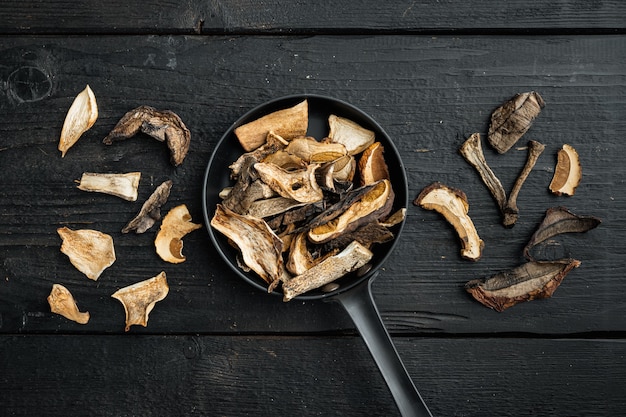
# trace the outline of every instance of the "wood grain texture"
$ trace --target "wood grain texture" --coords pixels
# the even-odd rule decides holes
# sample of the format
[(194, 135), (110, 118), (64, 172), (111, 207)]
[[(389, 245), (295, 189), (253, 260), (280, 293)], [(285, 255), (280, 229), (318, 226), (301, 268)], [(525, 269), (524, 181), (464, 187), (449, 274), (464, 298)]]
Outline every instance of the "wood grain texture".
[(259, 2), (250, 0), (222, 1), (193, 0), (182, 2), (169, 0), (129, 1), (111, 0), (105, 7), (97, 0), (41, 2), (8, 0), (0, 3), (0, 33), (8, 34), (43, 33), (51, 34), (122, 33), (182, 34), (207, 33), (327, 33), (478, 31), (515, 31), (524, 33), (535, 30), (543, 31), (564, 30), (574, 31), (589, 30), (608, 32), (626, 28), (626, 5), (620, 0), (597, 1), (569, 0), (550, 2), (517, 0), (504, 2), (493, 0), (474, 2), (455, 0), (418, 2), (412, 1), (379, 2), (371, 0), (353, 2), (299, 2), (295, 4), (276, 0)]
[[(475, 264), (460, 259), (456, 235), (439, 215), (410, 205), (406, 229), (374, 287), (374, 295), (387, 325), (394, 334), (523, 332), (551, 334), (626, 330), (623, 271), (625, 247), (623, 138), (626, 134), (626, 36), (528, 37), (462, 37), (376, 36), (256, 37), (120, 36), (116, 37), (5, 37), (0, 54), (0, 77), (5, 88), (0, 95), (0, 261), (0, 332), (122, 332), (123, 310), (110, 296), (118, 288), (166, 271), (173, 291), (152, 313), (148, 328), (134, 331), (163, 333), (336, 331), (352, 328), (336, 305), (297, 302), (285, 306), (277, 298), (256, 292), (231, 274), (212, 247), (204, 229), (185, 237), (186, 264), (172, 266), (157, 259), (152, 242), (156, 228), (142, 236), (123, 235), (119, 232), (156, 186), (169, 177), (175, 182), (165, 210), (186, 203), (195, 222), (202, 222), (201, 193), (204, 171), (214, 146), (228, 126), (247, 110), (267, 100), (292, 93), (328, 94), (352, 103), (372, 115), (392, 137), (404, 159), (412, 197), (435, 179), (466, 190), (470, 203), (470, 213), (486, 245), (483, 259)], [(490, 112), (517, 92), (538, 90), (548, 104), (526, 136), (546, 144), (546, 149), (519, 195), (520, 220), (513, 229), (503, 229), (495, 203), (473, 170), (456, 151), (470, 133), (487, 131)], [(547, 208), (563, 204), (576, 213), (599, 216), (604, 224), (589, 233), (553, 239), (541, 249), (549, 257), (575, 257), (583, 263), (567, 277), (552, 299), (520, 305), (500, 315), (474, 302), (461, 288), (466, 281), (515, 266), (523, 260), (520, 252)], [(192, 131), (191, 151), (181, 168), (171, 167), (166, 146), (143, 135), (108, 147), (100, 142), (125, 112), (143, 103), (177, 112)], [(119, 260), (96, 283), (86, 280), (59, 251), (57, 227), (94, 228), (113, 235)], [(71, 99), (89, 83), (99, 102), (100, 118), (62, 160), (55, 146)], [(124, 172), (142, 171), (138, 203), (77, 190), (75, 182), (82, 172)], [(559, 148), (565, 142), (575, 147), (582, 158), (583, 180), (574, 198), (556, 197), (547, 192)], [(92, 311), (92, 324), (81, 327), (49, 313), (45, 299), (53, 282), (67, 283), (76, 296), (80, 307)], [(505, 156), (486, 149), (486, 159), (509, 190), (526, 157), (521, 143)]]
[[(365, 415), (398, 415), (389, 392), (361, 340), (351, 337), (152, 336), (31, 336), (0, 337), (1, 404), (5, 415), (16, 416), (46, 415), (51, 417), (68, 415), (110, 416), (235, 415), (239, 416), (314, 415), (360, 416)], [(608, 416), (620, 415), (626, 405), (623, 389), (626, 374), (623, 362), (615, 364), (615, 359), (626, 355), (626, 345), (620, 340), (487, 339), (396, 338), (396, 345), (414, 382), (435, 416), (561, 416), (565, 415)]]

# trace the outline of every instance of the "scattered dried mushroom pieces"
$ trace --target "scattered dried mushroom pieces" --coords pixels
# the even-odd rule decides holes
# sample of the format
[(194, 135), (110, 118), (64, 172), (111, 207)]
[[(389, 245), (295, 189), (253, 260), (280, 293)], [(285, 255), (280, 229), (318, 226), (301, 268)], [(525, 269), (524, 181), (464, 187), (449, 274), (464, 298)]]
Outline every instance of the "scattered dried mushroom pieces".
[(468, 214), (469, 208), (469, 203), (465, 194), (462, 190), (436, 182), (424, 188), (414, 201), (414, 204), (428, 210), (434, 210), (441, 214), (454, 228), (458, 235), (462, 243), (461, 256), (466, 259), (473, 261), (481, 259), (484, 242), (479, 236), (473, 222)]
[(557, 154), (557, 163), (552, 180), (549, 186), (550, 191), (557, 195), (564, 195), (573, 196), (582, 178), (582, 168), (577, 151), (571, 146), (567, 144), (564, 144)]
[(60, 284), (53, 284), (51, 292), (47, 298), (52, 313), (61, 315), (68, 319), (76, 322), (80, 324), (87, 324), (90, 318), (89, 312), (80, 312), (73, 296), (67, 288)]
[(97, 280), (104, 270), (113, 264), (116, 259), (113, 241), (111, 236), (98, 231), (89, 229), (73, 230), (67, 227), (63, 227), (56, 230), (62, 239), (61, 252), (67, 255), (73, 265), (90, 279)]
[[(268, 291), (272, 291), (282, 283), (285, 302), (302, 293), (335, 280), (353, 270), (352, 266), (361, 264), (364, 251), (370, 252), (372, 245), (388, 241), (394, 238), (391, 228), (404, 220), (405, 209), (389, 217), (395, 196), (391, 184), (381, 145), (375, 141), (375, 133), (347, 119), (331, 114), (328, 119), (330, 130), (328, 136), (319, 140), (306, 136), (308, 121), (308, 105), (306, 100), (293, 107), (278, 111), (243, 125), (234, 132), (246, 152), (230, 165), (230, 177), (236, 181), (233, 187), (221, 191), (222, 204), (218, 204), (210, 225), (229, 239), (240, 251), (239, 266), (245, 271), (252, 270), (268, 283)], [(361, 176), (365, 185), (355, 189), (353, 181)], [(362, 167), (357, 169), (357, 158), (361, 153)]]
[(183, 244), (182, 238), (189, 233), (200, 228), (201, 224), (193, 223), (191, 216), (186, 206), (182, 204), (171, 209), (162, 220), (162, 223), (155, 239), (155, 245), (157, 254), (165, 261), (176, 264), (184, 262), (187, 258), (182, 254)]
[(131, 230), (138, 234), (143, 233), (152, 227), (156, 221), (161, 220), (161, 214), (160, 209), (166, 202), (169, 196), (173, 182), (171, 180), (167, 180), (158, 186), (144, 203), (136, 216), (128, 222), (126, 226), (120, 231), (123, 233), (129, 233)]
[(141, 132), (150, 136), (158, 141), (165, 142), (170, 152), (170, 162), (175, 166), (179, 166), (184, 160), (188, 152), (190, 145), (191, 135), (189, 130), (179, 116), (175, 113), (169, 110), (158, 110), (152, 107), (144, 105), (131, 110), (124, 115), (109, 134), (104, 138), (103, 143), (109, 146), (114, 142), (130, 138)]
[(149, 315), (157, 302), (165, 299), (169, 291), (165, 272), (162, 272), (154, 277), (131, 285), (120, 289), (110, 296), (116, 299), (122, 303), (126, 314), (125, 327), (125, 331), (128, 331), (132, 325), (140, 325), (146, 328), (148, 321)]
[(138, 194), (138, 187), (141, 176), (141, 172), (119, 173), (93, 173), (85, 172), (82, 175), (77, 187), (81, 190), (89, 192), (97, 192), (112, 195), (130, 201), (136, 201)]
[(95, 96), (88, 84), (85, 89), (77, 95), (69, 109), (64, 122), (58, 146), (58, 150), (62, 153), (63, 158), (67, 151), (79, 140), (82, 135), (94, 125), (98, 117), (98, 109)]
[(528, 130), (531, 126), (534, 120), (539, 114), (545, 103), (541, 96), (535, 91), (517, 94), (501, 106), (494, 110), (491, 116), (491, 120), (488, 135), (488, 140), (492, 147), (502, 154), (509, 150)]

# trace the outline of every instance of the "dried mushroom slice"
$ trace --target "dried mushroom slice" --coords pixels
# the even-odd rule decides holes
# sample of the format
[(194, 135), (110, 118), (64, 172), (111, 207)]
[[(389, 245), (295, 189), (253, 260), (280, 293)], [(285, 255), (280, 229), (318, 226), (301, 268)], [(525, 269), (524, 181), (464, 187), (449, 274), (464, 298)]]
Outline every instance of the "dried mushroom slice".
[(58, 150), (62, 153), (63, 158), (66, 153), (80, 138), (84, 133), (94, 125), (98, 117), (98, 109), (95, 96), (88, 84), (85, 89), (77, 95), (69, 109), (64, 122), (58, 146)]
[(494, 111), (491, 116), (491, 121), (488, 134), (488, 140), (492, 147), (501, 154), (507, 151), (524, 135), (531, 126), (534, 120), (539, 114), (545, 103), (541, 96), (536, 92), (532, 91), (516, 95)]
[(577, 151), (571, 146), (567, 144), (564, 144), (557, 154), (557, 163), (552, 181), (549, 186), (550, 191), (557, 195), (564, 195), (573, 196), (582, 178), (582, 168)]
[(81, 324), (87, 324), (90, 318), (89, 312), (80, 312), (73, 296), (67, 288), (60, 284), (53, 284), (51, 292), (47, 298), (52, 313), (61, 315), (68, 319)]
[(61, 252), (68, 256), (72, 264), (81, 272), (89, 278), (93, 280), (97, 280), (103, 271), (114, 263), (116, 259), (112, 237), (99, 231), (87, 229), (73, 230), (66, 227), (63, 227), (56, 230), (62, 239)]
[(573, 213), (564, 207), (552, 207), (547, 210), (544, 218), (530, 239), (524, 250), (524, 256), (530, 260), (534, 260), (531, 251), (536, 245), (558, 235), (565, 233), (583, 233), (595, 228), (601, 224), (601, 220), (593, 216), (580, 216)]
[(465, 286), (466, 291), (482, 304), (499, 312), (519, 303), (536, 299), (549, 298), (559, 286), (564, 278), (573, 268), (577, 268), (582, 262), (574, 259), (547, 262), (539, 261), (525, 263), (511, 270), (502, 272), (485, 279), (470, 280)]
[(187, 258), (182, 254), (183, 244), (182, 238), (189, 233), (200, 228), (202, 224), (196, 224), (191, 221), (192, 219), (186, 205), (182, 204), (171, 209), (163, 219), (161, 226), (155, 239), (156, 252), (164, 261), (176, 264), (184, 262)]
[(241, 172), (249, 162), (250, 158), (256, 162), (260, 162), (267, 158), (280, 152), (284, 153), (283, 149), (288, 145), (287, 141), (272, 131), (270, 131), (267, 136), (266, 141), (263, 145), (254, 150), (243, 154), (234, 162), (229, 167), (231, 170), (231, 178), (235, 179), (238, 178)]
[(122, 233), (126, 233), (133, 231), (138, 234), (143, 233), (152, 227), (156, 221), (161, 220), (161, 214), (160, 209), (166, 202), (169, 196), (173, 182), (168, 180), (159, 185), (147, 200), (143, 204), (138, 214), (122, 229)]
[(255, 163), (254, 168), (262, 181), (268, 185), (281, 196), (303, 203), (314, 203), (323, 199), (323, 193), (316, 181), (315, 175), (315, 171), (319, 168), (318, 164), (309, 164), (306, 169), (295, 171), (287, 171), (273, 164), (259, 163)]
[(191, 137), (190, 131), (179, 116), (175, 113), (169, 110), (158, 110), (149, 106), (139, 106), (125, 114), (103, 141), (104, 144), (110, 145), (114, 142), (130, 138), (141, 132), (147, 134), (153, 138), (166, 143), (170, 152), (170, 160), (173, 165), (178, 166), (182, 163), (189, 149)]
[(349, 155), (356, 155), (362, 152), (375, 141), (375, 132), (365, 128), (353, 121), (336, 115), (330, 115), (328, 121), (330, 130), (328, 136), (331, 142), (336, 143), (340, 143), (344, 145)]
[(336, 255), (327, 258), (298, 276), (292, 278), (283, 284), (284, 301), (288, 301), (297, 296), (313, 289), (319, 288), (361, 267), (371, 260), (373, 253), (367, 248), (355, 241), (350, 244), (342, 251)]
[(462, 245), (461, 253), (462, 257), (469, 260), (476, 261), (481, 258), (484, 242), (480, 238), (472, 221), (468, 214), (469, 208), (469, 204), (465, 193), (461, 190), (436, 182), (424, 188), (414, 201), (414, 204), (428, 210), (434, 210), (441, 214), (455, 229), (461, 241)]
[(306, 135), (308, 127), (308, 101), (305, 100), (292, 107), (276, 111), (238, 127), (234, 131), (237, 138), (244, 149), (249, 152), (257, 148), (265, 143), (267, 134), (271, 131), (287, 140)]
[(388, 168), (384, 156), (384, 146), (379, 142), (374, 142), (362, 154), (358, 164), (360, 179), (360, 185), (365, 185), (373, 183), (383, 179), (390, 179)]
[(241, 252), (244, 263), (270, 285), (271, 290), (278, 283), (283, 276), (284, 266), (282, 256), (282, 241), (269, 227), (263, 220), (250, 216), (240, 215), (219, 204), (214, 215), (210, 222), (211, 226), (234, 242)]
[(83, 191), (104, 193), (111, 195), (130, 201), (136, 201), (138, 196), (138, 187), (141, 175), (140, 171), (121, 174), (117, 173), (91, 173), (87, 172), (82, 174), (81, 178), (78, 184), (78, 188)]
[(312, 163), (322, 163), (334, 161), (346, 155), (347, 155), (347, 149), (342, 143), (330, 143), (319, 142), (311, 137), (302, 137), (293, 139), (286, 148), (287, 152), (298, 157), (307, 162)]
[(140, 325), (147, 328), (149, 315), (157, 302), (165, 299), (169, 291), (165, 272), (161, 272), (157, 276), (131, 285), (120, 289), (110, 296), (116, 299), (122, 303), (124, 308), (126, 317), (125, 322), (125, 331), (128, 331), (132, 325)]

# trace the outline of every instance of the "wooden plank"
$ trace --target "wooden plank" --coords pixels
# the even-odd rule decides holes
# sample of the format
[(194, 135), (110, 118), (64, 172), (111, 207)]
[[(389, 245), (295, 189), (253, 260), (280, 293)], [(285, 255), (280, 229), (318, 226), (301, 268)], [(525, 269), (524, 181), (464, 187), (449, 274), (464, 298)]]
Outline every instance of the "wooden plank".
[[(475, 264), (460, 259), (457, 237), (438, 215), (412, 206), (397, 248), (374, 286), (375, 298), (390, 329), (396, 334), (524, 332), (551, 334), (626, 330), (623, 271), (626, 236), (623, 194), (626, 78), (626, 36), (526, 37), (335, 36), (293, 37), (189, 37), (185, 36), (39, 37), (5, 37), (0, 52), (0, 79), (5, 87), (0, 93), (0, 214), (0, 332), (123, 332), (123, 310), (109, 295), (116, 289), (166, 270), (173, 291), (151, 314), (150, 327), (136, 332), (303, 332), (352, 328), (339, 306), (297, 302), (286, 306), (277, 299), (257, 292), (233, 276), (211, 246), (204, 229), (185, 237), (186, 263), (174, 266), (158, 260), (152, 246), (154, 231), (142, 236), (123, 236), (119, 231), (141, 205), (77, 190), (74, 182), (83, 171), (142, 171), (141, 202), (163, 179), (172, 178), (175, 184), (166, 209), (187, 203), (195, 222), (203, 221), (200, 198), (205, 167), (220, 135), (245, 111), (271, 98), (294, 93), (328, 94), (355, 104), (373, 116), (393, 138), (405, 161), (411, 197), (435, 179), (467, 190), (471, 214), (486, 245), (483, 259)], [(503, 229), (495, 204), (471, 167), (456, 152), (465, 137), (476, 131), (486, 133), (490, 111), (517, 92), (539, 90), (548, 104), (527, 136), (545, 143), (548, 147), (519, 195), (520, 219), (514, 229)], [(551, 257), (571, 256), (582, 260), (582, 266), (570, 274), (551, 300), (526, 303), (499, 315), (475, 302), (461, 289), (464, 282), (522, 263), (521, 250), (548, 207), (564, 204), (576, 213), (600, 216), (604, 223), (593, 232), (556, 239), (544, 248)], [(107, 147), (100, 142), (125, 112), (143, 103), (176, 111), (192, 130), (191, 151), (181, 168), (171, 167), (165, 145), (143, 136)], [(114, 235), (119, 259), (96, 283), (85, 279), (59, 251), (60, 240), (55, 230), (62, 225), (95, 228)], [(62, 160), (56, 147), (63, 120), (74, 97), (87, 83), (94, 89), (101, 112), (97, 123)], [(584, 176), (575, 198), (557, 197), (547, 193), (558, 147), (569, 142), (582, 156)], [(66, 283), (76, 293), (80, 307), (92, 311), (93, 323), (83, 328), (50, 314), (45, 299), (53, 282)], [(521, 148), (500, 156), (487, 149), (486, 157), (508, 190), (526, 158)]]
[[(362, 341), (353, 337), (322, 337), (130, 336), (126, 337), (80, 336), (0, 336), (0, 388), (3, 392), (0, 403), (5, 414), (15, 416), (45, 415), (49, 416), (82, 415), (99, 416), (120, 415), (247, 415), (264, 416), (287, 415), (398, 415), (392, 398)], [(412, 378), (435, 416), (497, 415), (502, 416), (554, 416), (558, 415), (619, 416), (626, 405), (623, 389), (626, 379), (626, 344), (619, 340), (490, 339), (396, 338), (398, 349)]]
[(145, 1), (127, 1), (113, 0), (103, 5), (100, 1), (91, 0), (76, 2), (55, 1), (40, 2), (8, 0), (0, 3), (0, 33), (8, 34), (45, 33), (49, 34), (72, 33), (156, 33), (166, 34), (271, 32), (276, 33), (318, 33), (323, 32), (344, 33), (391, 32), (483, 31), (497, 30), (526, 32), (530, 30), (594, 30), (605, 31), (626, 28), (626, 6), (619, 0), (592, 2), (581, 0), (571, 0), (548, 4), (544, 2), (519, 0), (504, 2), (492, 0), (479, 2), (453, 1), (425, 2), (379, 2), (370, 0), (357, 2), (302, 2), (290, 4), (274, 0), (261, 3), (249, 0), (221, 2), (194, 1), (180, 2), (163, 0)]

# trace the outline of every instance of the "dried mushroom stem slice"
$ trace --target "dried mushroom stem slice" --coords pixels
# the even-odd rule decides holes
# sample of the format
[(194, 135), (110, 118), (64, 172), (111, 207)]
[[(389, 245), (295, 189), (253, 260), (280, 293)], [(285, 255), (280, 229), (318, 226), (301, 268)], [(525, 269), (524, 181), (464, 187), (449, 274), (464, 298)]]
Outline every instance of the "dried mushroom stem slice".
[(175, 113), (169, 110), (158, 110), (149, 106), (140, 106), (126, 113), (120, 120), (109, 134), (104, 138), (103, 143), (109, 145), (116, 141), (124, 140), (132, 137), (141, 132), (146, 134), (162, 142), (165, 142), (170, 152), (170, 160), (173, 165), (178, 166), (182, 163), (189, 149), (191, 137), (190, 131), (179, 116)]
[(66, 227), (63, 227), (56, 230), (62, 239), (61, 252), (68, 256), (72, 264), (81, 272), (94, 281), (97, 280), (104, 270), (113, 264), (116, 259), (113, 241), (112, 237), (99, 231), (87, 229), (73, 230)]
[(251, 216), (240, 215), (218, 203), (214, 216), (210, 221), (211, 226), (235, 243), (241, 253), (244, 263), (253, 271), (269, 284), (271, 290), (284, 277), (282, 253), (283, 244), (281, 239), (270, 228), (265, 221)]
[(143, 204), (139, 212), (121, 231), (123, 233), (127, 233), (133, 231), (138, 234), (143, 233), (152, 227), (156, 221), (161, 220), (161, 214), (160, 209), (166, 202), (169, 196), (173, 182), (171, 180), (167, 180), (157, 187), (148, 199)]
[(192, 222), (191, 216), (185, 204), (182, 204), (171, 209), (164, 217), (160, 228), (155, 239), (156, 252), (164, 261), (176, 264), (183, 263), (186, 259), (182, 253), (183, 245), (182, 238), (189, 233), (200, 228), (202, 224), (196, 224)]
[(531, 126), (534, 120), (539, 114), (545, 103), (541, 96), (536, 92), (532, 91), (515, 95), (515, 96), (501, 106), (494, 110), (491, 116), (491, 121), (488, 134), (488, 140), (492, 147), (501, 154), (507, 151), (524, 135)]
[(141, 175), (141, 172), (119, 173), (91, 173), (87, 172), (82, 174), (81, 178), (78, 184), (80, 190), (91, 192), (97, 192), (112, 195), (130, 201), (136, 201), (138, 196), (138, 187)]
[(287, 171), (273, 164), (259, 163), (255, 163), (254, 168), (261, 180), (272, 188), (276, 192), (283, 197), (291, 199), (303, 203), (314, 203), (323, 199), (323, 193), (316, 181), (315, 175), (315, 171), (319, 168), (319, 164), (309, 164), (305, 170), (291, 171)]
[(577, 268), (582, 262), (574, 259), (569, 259), (549, 262), (536, 261), (523, 264), (511, 270), (499, 273), (485, 279), (470, 280), (465, 286), (466, 291), (482, 304), (495, 310), (501, 312), (510, 307), (522, 302), (551, 297), (564, 278), (573, 268)]
[(331, 142), (343, 144), (347, 150), (349, 155), (355, 155), (362, 152), (375, 141), (375, 132), (372, 131), (361, 126), (352, 120), (335, 115), (330, 115), (328, 121), (330, 130), (328, 136)]
[(61, 315), (68, 319), (81, 324), (87, 324), (90, 318), (89, 312), (80, 312), (73, 296), (67, 288), (60, 284), (53, 284), (51, 292), (47, 298), (52, 313)]
[(250, 122), (236, 128), (234, 132), (238, 140), (246, 152), (252, 151), (265, 143), (268, 132), (272, 131), (276, 134), (287, 140), (306, 135), (308, 127), (308, 101), (305, 100), (292, 107), (276, 111)]
[(578, 153), (573, 147), (567, 144), (564, 144), (557, 154), (557, 163), (552, 181), (549, 186), (550, 191), (557, 195), (564, 195), (573, 196), (582, 178), (582, 169)]
[(149, 315), (157, 302), (165, 299), (169, 291), (165, 272), (161, 272), (156, 276), (120, 289), (110, 296), (116, 299), (122, 303), (124, 308), (126, 317), (125, 322), (125, 331), (128, 331), (132, 325), (140, 325), (147, 328)]
[(481, 258), (484, 242), (480, 238), (472, 221), (468, 214), (469, 204), (465, 193), (461, 190), (436, 182), (424, 188), (414, 201), (414, 204), (428, 210), (434, 210), (441, 214), (455, 229), (462, 243), (461, 256), (466, 259), (476, 261)]
[(336, 255), (327, 258), (323, 261), (309, 269), (305, 272), (291, 279), (283, 284), (284, 301), (288, 301), (299, 295), (334, 281), (350, 272), (354, 271), (361, 267), (371, 260), (373, 256), (372, 251), (355, 241), (348, 245), (345, 249)]
[(88, 84), (85, 89), (77, 95), (69, 109), (64, 122), (58, 146), (58, 150), (62, 153), (63, 158), (67, 151), (79, 140), (82, 135), (94, 125), (98, 117), (98, 109), (95, 96)]
[(573, 213), (564, 207), (552, 207), (547, 210), (543, 220), (531, 237), (524, 250), (524, 256), (530, 260), (534, 260), (531, 251), (536, 245), (558, 235), (565, 233), (583, 233), (595, 228), (601, 224), (601, 219), (593, 216), (580, 216)]

